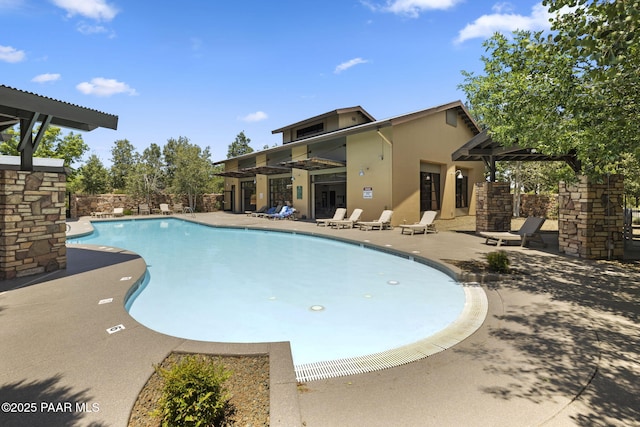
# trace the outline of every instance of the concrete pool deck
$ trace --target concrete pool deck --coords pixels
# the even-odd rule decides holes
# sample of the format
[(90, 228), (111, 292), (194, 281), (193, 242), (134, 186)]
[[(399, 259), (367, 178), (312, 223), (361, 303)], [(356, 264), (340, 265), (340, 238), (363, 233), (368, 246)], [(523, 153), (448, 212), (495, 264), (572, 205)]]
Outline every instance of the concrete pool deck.
[[(409, 426), (640, 425), (640, 327), (638, 320), (640, 289), (640, 266), (566, 258), (557, 254), (553, 233), (544, 236), (551, 243), (548, 249), (507, 247), (511, 262), (521, 271), (505, 280), (482, 283), (489, 305), (485, 321), (473, 335), (451, 348), (418, 361), (380, 371), (297, 384), (287, 343), (273, 343), (242, 345), (197, 342), (161, 335), (138, 324), (122, 308), (125, 296), (146, 267), (144, 260), (129, 251), (106, 248), (69, 246), (67, 271), (0, 283), (0, 402), (37, 403), (35, 414), (0, 412), (0, 425), (66, 425), (125, 426), (137, 394), (160, 361), (171, 351), (200, 351), (236, 354), (270, 353), (271, 385), (271, 426)], [(215, 225), (282, 229), (323, 234), (427, 257), (459, 273), (454, 261), (477, 260), (496, 249), (471, 233), (445, 231), (429, 235), (401, 236), (399, 229), (382, 231), (332, 230), (304, 221), (275, 221), (225, 213), (196, 214), (196, 221)], [(87, 218), (71, 223), (74, 235), (90, 230)], [(106, 329), (124, 325), (111, 334)], [(65, 401), (74, 407), (66, 412)]]

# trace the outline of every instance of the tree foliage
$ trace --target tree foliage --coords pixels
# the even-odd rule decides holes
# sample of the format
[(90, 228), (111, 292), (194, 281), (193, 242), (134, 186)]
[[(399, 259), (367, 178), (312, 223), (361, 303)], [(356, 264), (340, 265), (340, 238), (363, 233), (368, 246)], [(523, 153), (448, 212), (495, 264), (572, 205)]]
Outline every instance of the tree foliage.
[(245, 136), (244, 131), (241, 131), (236, 137), (234, 141), (229, 145), (228, 149), (227, 158), (231, 158), (250, 153), (254, 151), (249, 145), (252, 140)]
[(151, 144), (148, 148), (144, 150), (142, 156), (136, 156), (137, 161), (132, 167), (126, 178), (126, 185), (127, 193), (139, 198), (143, 198), (150, 204), (150, 196), (157, 193), (164, 188), (165, 184), (164, 163), (162, 157), (162, 149), (156, 144)]
[(487, 128), (494, 139), (504, 145), (519, 144), (549, 155), (564, 155), (574, 150), (582, 166), (581, 172), (595, 177), (618, 172), (622, 159), (626, 156), (639, 157), (640, 137), (639, 106), (635, 99), (640, 89), (640, 50), (636, 31), (639, 17), (638, 1), (548, 0), (543, 2), (553, 12), (560, 12), (552, 20), (553, 35), (518, 31), (510, 38), (497, 34), (484, 43), (488, 55), (481, 57), (484, 64), (484, 75), (463, 72), (464, 83), (460, 86), (466, 94), (473, 114)]
[(91, 194), (100, 194), (106, 192), (109, 187), (109, 175), (108, 171), (104, 166), (102, 162), (97, 155), (92, 154), (84, 166), (80, 168), (81, 181), (84, 192)]
[(170, 140), (171, 144), (171, 151), (165, 150), (165, 160), (168, 166), (167, 152), (170, 154), (172, 171), (171, 188), (174, 193), (186, 195), (189, 201), (189, 205), (195, 212), (197, 196), (210, 191), (213, 177), (214, 169), (210, 159), (210, 154), (209, 147), (202, 149), (197, 145), (189, 143), (188, 138), (181, 137), (177, 140)]
[(126, 187), (128, 175), (133, 171), (134, 167), (138, 162), (138, 156), (133, 145), (126, 139), (114, 141), (114, 145), (111, 150), (112, 157), (111, 159), (112, 165), (110, 169), (111, 185), (116, 190), (124, 190)]

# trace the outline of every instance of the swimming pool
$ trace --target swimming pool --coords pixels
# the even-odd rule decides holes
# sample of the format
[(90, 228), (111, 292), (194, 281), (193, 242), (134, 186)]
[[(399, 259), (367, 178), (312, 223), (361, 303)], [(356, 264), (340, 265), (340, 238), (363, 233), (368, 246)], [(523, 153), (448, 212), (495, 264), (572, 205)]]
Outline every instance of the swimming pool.
[(357, 245), (293, 233), (210, 227), (172, 218), (96, 222), (94, 234), (70, 242), (116, 246), (139, 253), (148, 264), (147, 284), (127, 302), (127, 309), (137, 321), (158, 332), (194, 340), (233, 342), (257, 342), (290, 341), (294, 363), (298, 366), (327, 361), (348, 359), (381, 352), (414, 343), (438, 332), (456, 320), (465, 306), (465, 292), (462, 286), (440, 271), (414, 261)]

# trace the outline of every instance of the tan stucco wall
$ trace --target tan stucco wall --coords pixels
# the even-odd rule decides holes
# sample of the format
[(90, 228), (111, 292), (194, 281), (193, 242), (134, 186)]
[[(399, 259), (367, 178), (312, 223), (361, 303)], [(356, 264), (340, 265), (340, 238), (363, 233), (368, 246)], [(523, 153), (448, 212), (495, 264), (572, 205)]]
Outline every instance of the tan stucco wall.
[[(363, 209), (362, 220), (371, 220), (378, 219), (382, 211), (386, 209), (393, 209), (391, 181), (391, 174), (392, 156), (391, 147), (375, 131), (371, 131), (347, 137), (347, 202), (348, 216), (356, 208)], [(364, 198), (364, 188), (372, 188), (372, 198)], [(360, 175), (361, 169), (365, 175)]]
[(440, 167), (441, 183), (441, 203), (440, 218), (447, 219), (463, 213), (455, 210), (455, 172), (459, 169), (464, 175), (469, 177), (468, 194), (469, 205), (468, 214), (475, 214), (475, 197), (472, 183), (483, 180), (484, 165), (480, 162), (467, 162), (456, 164), (451, 161), (451, 154), (475, 135), (471, 131), (459, 117), (457, 128), (446, 123), (446, 112), (443, 111), (423, 118), (395, 125), (390, 129), (386, 128), (382, 130), (393, 143), (393, 194), (394, 224), (418, 222), (420, 218), (420, 189), (419, 184), (420, 168), (422, 163), (429, 163)]

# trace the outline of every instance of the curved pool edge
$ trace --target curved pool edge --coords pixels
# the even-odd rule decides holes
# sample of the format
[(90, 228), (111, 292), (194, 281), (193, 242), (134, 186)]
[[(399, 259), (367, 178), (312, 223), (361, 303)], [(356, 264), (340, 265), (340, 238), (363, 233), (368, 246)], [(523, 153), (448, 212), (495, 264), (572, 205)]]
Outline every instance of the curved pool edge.
[[(366, 241), (358, 241), (353, 239), (298, 229), (294, 230), (245, 225), (229, 225), (213, 224), (193, 219), (173, 218), (178, 220), (196, 223), (205, 226), (216, 228), (263, 231), (296, 234), (338, 241), (383, 252), (421, 263), (438, 270), (447, 275), (462, 285), (465, 295), (465, 304), (459, 316), (445, 328), (419, 341), (385, 351), (357, 357), (331, 360), (298, 365), (293, 365), (297, 382), (303, 382), (371, 372), (399, 366), (420, 360), (450, 348), (464, 340), (478, 330), (483, 323), (488, 312), (488, 299), (481, 285), (471, 276), (460, 273), (439, 261), (420, 254), (411, 253), (391, 247), (387, 247)], [(128, 312), (125, 307), (129, 298), (134, 297), (142, 284), (144, 276), (137, 285), (131, 287), (122, 303), (123, 308), (131, 319), (135, 320)], [(135, 321), (152, 332), (157, 332)]]
[[(133, 391), (137, 397), (148, 379), (154, 372), (153, 364), (161, 363), (171, 352), (242, 356), (265, 355), (269, 356), (269, 370), (270, 416), (272, 421), (278, 421), (275, 425), (297, 425), (300, 415), (300, 410), (297, 398), (297, 384), (290, 345), (288, 342), (231, 343), (193, 340), (176, 337), (158, 332), (138, 322), (125, 308), (126, 301), (143, 283), (147, 271), (145, 259), (135, 252), (112, 246), (77, 243), (67, 243), (73, 248), (89, 251), (91, 257), (126, 254), (137, 262), (124, 265), (117, 263), (104, 265), (98, 260), (89, 263), (93, 266), (87, 270), (101, 270), (101, 278), (95, 282), (109, 282), (107, 286), (100, 287), (99, 291), (83, 292), (82, 297), (87, 300), (85, 305), (94, 304), (97, 298), (112, 297), (113, 301), (105, 306), (112, 305), (107, 314), (104, 310), (96, 310), (92, 321), (111, 327), (120, 325), (124, 327), (111, 335), (103, 330), (95, 334), (96, 339), (103, 340), (104, 334), (118, 342), (111, 350), (120, 347), (119, 355), (112, 354), (113, 359), (121, 356), (131, 347), (146, 345), (155, 350), (162, 349), (163, 356), (144, 367), (145, 381)], [(134, 398), (127, 409), (129, 415), (135, 403)], [(133, 372), (129, 371), (128, 376), (140, 375), (140, 371)], [(85, 328), (79, 322), (76, 327)]]
[(215, 228), (250, 230), (296, 234), (332, 240), (376, 250), (424, 264), (440, 271), (462, 285), (465, 295), (465, 304), (459, 316), (445, 328), (419, 341), (385, 351), (357, 357), (295, 365), (296, 379), (300, 382), (318, 380), (377, 371), (394, 367), (417, 361), (450, 348), (472, 335), (482, 326), (488, 312), (488, 298), (481, 284), (477, 282), (475, 276), (459, 272), (437, 260), (425, 256), (366, 241), (358, 241), (344, 237), (297, 229), (293, 230), (260, 226), (212, 224), (192, 219), (183, 220)]

